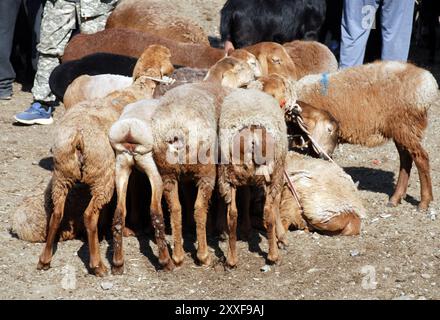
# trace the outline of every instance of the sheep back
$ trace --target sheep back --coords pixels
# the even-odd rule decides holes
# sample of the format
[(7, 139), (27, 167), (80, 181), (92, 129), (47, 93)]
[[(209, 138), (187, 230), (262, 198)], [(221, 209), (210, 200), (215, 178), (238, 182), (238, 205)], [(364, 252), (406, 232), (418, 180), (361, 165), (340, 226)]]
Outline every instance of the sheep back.
[[(328, 75), (325, 82), (322, 75), (311, 75), (303, 78), (294, 84), (294, 98), (306, 102), (319, 109), (323, 109), (329, 112), (340, 124), (340, 136), (343, 142), (362, 145), (371, 147), (379, 145), (398, 134), (404, 122), (404, 126), (410, 127), (416, 136), (421, 137), (427, 125), (427, 109), (438, 99), (438, 84), (430, 72), (408, 63), (379, 61), (374, 63), (345, 69)], [(396, 122), (395, 118), (400, 115), (400, 121)]]
[(184, 17), (176, 17), (173, 13), (175, 12), (174, 8), (166, 4), (149, 0), (125, 0), (118, 5), (108, 18), (106, 25), (106, 29), (113, 28), (125, 28), (154, 33), (160, 36), (181, 42), (197, 43), (209, 45), (208, 37), (200, 26), (193, 21)]

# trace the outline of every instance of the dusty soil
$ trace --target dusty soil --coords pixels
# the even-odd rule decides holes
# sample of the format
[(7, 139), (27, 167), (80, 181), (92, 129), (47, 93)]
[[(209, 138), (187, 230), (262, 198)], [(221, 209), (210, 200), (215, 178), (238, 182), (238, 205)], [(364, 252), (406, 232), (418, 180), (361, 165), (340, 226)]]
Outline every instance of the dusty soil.
[[(344, 145), (336, 153), (335, 160), (357, 181), (369, 216), (364, 220), (362, 235), (354, 237), (329, 237), (312, 233), (290, 232), (288, 238), (290, 245), (282, 254), (282, 263), (263, 272), (267, 242), (264, 236), (256, 231), (250, 242), (238, 242), (239, 266), (234, 271), (225, 270), (220, 264), (210, 268), (199, 267), (194, 262), (193, 236), (186, 236), (186, 248), (188, 255), (183, 266), (171, 273), (156, 271), (157, 262), (153, 255), (157, 253), (155, 244), (147, 237), (125, 239), (126, 272), (123, 276), (95, 277), (87, 273), (88, 254), (87, 245), (79, 240), (58, 243), (50, 271), (37, 271), (36, 266), (43, 244), (32, 244), (14, 238), (9, 232), (12, 213), (23, 197), (37, 193), (44, 189), (51, 175), (51, 147), (53, 126), (22, 126), (13, 124), (13, 115), (27, 107), (32, 99), (31, 93), (22, 91), (21, 85), (15, 84), (13, 100), (0, 103), (0, 267), (1, 299), (8, 299), (226, 299), (440, 299), (440, 293), (440, 209), (438, 201), (434, 201), (428, 213), (417, 212), (416, 205), (419, 199), (419, 184), (416, 170), (412, 176), (407, 198), (398, 208), (386, 208), (386, 203), (395, 183), (398, 164), (397, 151), (392, 143), (373, 149)], [(187, 0), (178, 2), (177, 11), (181, 14), (192, 16), (213, 36), (218, 36), (218, 12), (224, 1), (209, 1)], [(430, 122), (424, 144), (430, 154), (434, 195), (438, 197), (440, 190), (440, 146), (438, 138), (440, 134), (440, 107), (435, 105), (430, 111)], [(226, 243), (210, 238), (210, 245), (217, 258), (226, 251)], [(100, 244), (105, 263), (109, 266), (111, 254), (109, 244), (105, 239)], [(55, 113), (55, 123), (63, 115), (63, 108), (59, 107)], [(412, 59), (423, 62), (419, 54)]]

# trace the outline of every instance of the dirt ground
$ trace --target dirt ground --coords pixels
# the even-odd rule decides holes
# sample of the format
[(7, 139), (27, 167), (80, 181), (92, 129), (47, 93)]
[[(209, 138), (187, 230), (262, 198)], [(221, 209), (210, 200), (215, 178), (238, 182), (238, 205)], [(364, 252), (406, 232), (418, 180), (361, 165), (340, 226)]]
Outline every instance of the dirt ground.
[[(420, 198), (417, 171), (413, 171), (406, 200), (398, 208), (386, 208), (386, 203), (395, 183), (399, 157), (392, 142), (374, 149), (345, 145), (339, 147), (334, 159), (358, 182), (360, 191), (369, 215), (363, 222), (362, 235), (354, 237), (329, 237), (314, 233), (290, 232), (288, 236), (289, 246), (282, 254), (282, 264), (265, 269), (266, 238), (256, 231), (250, 242), (238, 241), (239, 263), (237, 270), (228, 271), (218, 264), (214, 267), (202, 268), (194, 263), (193, 236), (186, 237), (187, 256), (183, 266), (173, 272), (155, 271), (156, 260), (151, 255), (157, 253), (155, 244), (147, 237), (124, 239), (126, 266), (124, 275), (98, 278), (87, 273), (88, 254), (87, 245), (79, 240), (58, 243), (50, 271), (37, 271), (36, 266), (43, 244), (32, 244), (14, 238), (9, 231), (12, 213), (23, 197), (37, 193), (44, 189), (51, 175), (51, 149), (53, 126), (22, 126), (13, 124), (13, 115), (28, 106), (32, 99), (31, 93), (22, 91), (20, 84), (15, 84), (13, 100), (0, 102), (0, 269), (0, 299), (263, 299), (440, 299), (440, 206), (436, 199), (427, 213), (418, 212), (415, 207)], [(218, 36), (219, 10), (223, 4), (222, 0), (208, 1), (187, 0), (175, 2), (178, 13), (191, 16), (201, 24), (210, 36)], [(438, 199), (440, 191), (440, 108), (437, 104), (429, 111), (429, 126), (424, 143), (430, 155), (434, 196)], [(218, 258), (226, 249), (226, 242), (209, 239), (212, 251)], [(111, 248), (105, 239), (100, 245), (105, 264), (110, 266)], [(64, 110), (60, 106), (55, 113), (55, 123), (59, 120)], [(419, 55), (413, 56), (413, 60), (422, 61)], [(433, 71), (439, 76), (438, 69)]]

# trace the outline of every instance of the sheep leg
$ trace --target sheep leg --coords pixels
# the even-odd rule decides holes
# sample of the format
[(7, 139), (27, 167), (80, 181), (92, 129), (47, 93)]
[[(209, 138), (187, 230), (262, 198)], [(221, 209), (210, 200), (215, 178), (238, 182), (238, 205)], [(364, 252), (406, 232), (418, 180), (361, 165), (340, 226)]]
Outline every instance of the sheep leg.
[(264, 208), (264, 221), (266, 228), (267, 235), (269, 246), (269, 252), (267, 258), (270, 263), (274, 263), (278, 261), (279, 257), (277, 243), (276, 230), (276, 224), (274, 207), (277, 201), (276, 196), (274, 197), (270, 191), (269, 193), (269, 187), (266, 187), (266, 198)]
[(409, 151), (414, 161), (418, 171), (421, 188), (421, 200), (418, 206), (419, 210), (427, 210), (431, 201), (433, 200), (432, 185), (430, 173), (430, 169), (429, 158), (428, 153), (424, 149), (419, 142), (418, 142), (413, 149), (410, 149)]
[(235, 267), (238, 261), (236, 249), (237, 233), (237, 225), (238, 213), (236, 203), (236, 188), (231, 186), (230, 189), (230, 201), (227, 205), (227, 220), (229, 241), (229, 245), (227, 258), (226, 262), (229, 267)]
[(126, 213), (126, 201), (128, 181), (132, 170), (133, 163), (133, 157), (123, 153), (117, 155), (116, 160), (115, 174), (116, 180), (117, 201), (117, 205), (114, 216), (112, 230), (113, 228), (113, 243), (114, 249), (112, 270), (112, 274), (122, 274), (124, 270), (123, 238), (123, 231), (125, 227)]
[(400, 169), (397, 183), (395, 191), (389, 201), (389, 206), (397, 206), (401, 201), (401, 199), (405, 197), (407, 190), (410, 173), (412, 166), (412, 158), (409, 152), (403, 147), (400, 144), (396, 143), (395, 144), (399, 154), (400, 162)]
[(98, 234), (98, 230), (97, 226), (99, 217), (99, 212), (103, 205), (102, 196), (98, 196), (94, 194), (92, 189), (92, 198), (89, 204), (84, 213), (84, 223), (86, 228), (88, 240), (90, 260), (89, 265), (90, 268), (95, 275), (101, 277), (106, 276), (107, 270), (101, 259), (99, 244)]
[[(280, 207), (280, 205), (274, 207), (275, 217), (275, 221), (276, 227), (275, 227), (277, 239), (277, 243), (279, 248), (284, 248), (288, 246), (288, 243), (286, 235), (286, 231), (281, 218)], [(281, 202), (281, 193), (278, 193), (276, 197), (276, 203), (280, 204)]]
[(196, 230), (198, 246), (197, 251), (197, 257), (200, 263), (206, 266), (210, 264), (211, 258), (208, 250), (206, 234), (206, 226), (209, 203), (213, 190), (212, 185), (214, 185), (215, 181), (212, 181), (212, 183), (200, 181), (198, 188), (197, 196), (194, 208), (194, 217), (196, 224)]
[(251, 229), (250, 210), (251, 193), (249, 185), (242, 188), (242, 220), (240, 228), (240, 233), (242, 240), (246, 240), (250, 238), (252, 227)]
[(183, 244), (182, 235), (182, 222), (181, 207), (179, 199), (178, 188), (178, 184), (175, 179), (171, 179), (165, 182), (164, 195), (168, 205), (170, 212), (170, 216), (173, 238), (173, 243), (174, 245), (172, 257), (173, 260), (176, 265), (182, 265), (184, 258)]
[(166, 270), (170, 271), (174, 269), (174, 264), (169, 253), (165, 237), (165, 226), (161, 204), (162, 194), (164, 193), (163, 182), (151, 153), (135, 158), (137, 164), (147, 175), (150, 181), (152, 195), (150, 207), (150, 214), (153, 227), (155, 231), (155, 238), (159, 253), (159, 263)]
[(57, 183), (54, 178), (52, 193), (52, 197), (54, 204), (54, 209), (50, 219), (47, 237), (45, 246), (39, 258), (39, 261), (37, 267), (38, 270), (46, 270), (50, 268), (50, 263), (52, 258), (53, 252), (53, 245), (62, 219), (64, 214), (64, 209), (66, 198), (68, 193), (68, 189), (65, 183)]

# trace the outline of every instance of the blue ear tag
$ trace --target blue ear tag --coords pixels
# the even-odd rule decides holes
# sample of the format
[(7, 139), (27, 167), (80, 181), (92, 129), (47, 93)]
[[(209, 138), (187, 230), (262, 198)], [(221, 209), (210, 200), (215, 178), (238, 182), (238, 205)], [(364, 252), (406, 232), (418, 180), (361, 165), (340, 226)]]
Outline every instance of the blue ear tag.
[(328, 73), (324, 73), (322, 74), (321, 83), (321, 95), (326, 96), (328, 95), (328, 90), (329, 82)]

